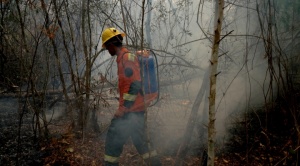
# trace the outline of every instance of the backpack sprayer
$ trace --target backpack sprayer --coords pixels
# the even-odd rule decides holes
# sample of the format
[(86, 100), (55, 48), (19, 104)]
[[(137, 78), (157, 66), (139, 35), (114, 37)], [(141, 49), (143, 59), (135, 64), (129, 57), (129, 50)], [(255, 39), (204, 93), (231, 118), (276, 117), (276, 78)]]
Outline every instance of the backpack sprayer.
[(144, 92), (145, 102), (149, 104), (149, 107), (154, 105), (158, 102), (159, 96), (159, 84), (158, 69), (158, 65), (157, 58), (155, 54), (152, 50), (145, 50), (141, 51), (142, 50), (135, 52), (138, 57), (140, 65), (141, 71), (142, 87)]

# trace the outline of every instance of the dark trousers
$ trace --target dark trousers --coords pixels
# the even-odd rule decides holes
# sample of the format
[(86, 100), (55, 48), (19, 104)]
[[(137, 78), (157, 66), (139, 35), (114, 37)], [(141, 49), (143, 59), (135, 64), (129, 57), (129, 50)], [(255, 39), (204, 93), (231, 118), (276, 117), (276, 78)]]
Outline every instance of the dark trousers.
[(123, 145), (125, 144), (129, 137), (131, 137), (133, 143), (137, 150), (141, 155), (148, 152), (149, 150), (147, 144), (145, 140), (144, 121), (144, 112), (128, 112), (130, 113), (126, 113), (121, 117), (112, 119), (111, 124), (108, 131), (105, 144), (105, 155), (116, 157), (120, 156), (123, 150)]

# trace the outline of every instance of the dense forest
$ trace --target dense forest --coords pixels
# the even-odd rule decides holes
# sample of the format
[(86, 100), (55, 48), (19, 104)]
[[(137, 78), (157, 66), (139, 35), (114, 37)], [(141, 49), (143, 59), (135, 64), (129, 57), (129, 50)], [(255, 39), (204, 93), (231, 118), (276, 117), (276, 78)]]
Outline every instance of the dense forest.
[[(300, 69), (300, 0), (140, 0), (107, 0), (0, 0), (0, 6), (0, 165), (103, 165), (104, 147), (107, 130), (118, 104), (117, 73), (115, 57), (110, 56), (102, 46), (101, 35), (104, 29), (114, 27), (127, 34), (123, 42), (130, 51), (151, 50), (157, 59), (156, 66), (159, 84), (159, 99), (146, 110), (146, 128), (150, 143), (157, 149), (162, 165), (299, 165), (300, 161)], [(146, 165), (129, 139), (126, 144), (120, 160), (120, 165)]]

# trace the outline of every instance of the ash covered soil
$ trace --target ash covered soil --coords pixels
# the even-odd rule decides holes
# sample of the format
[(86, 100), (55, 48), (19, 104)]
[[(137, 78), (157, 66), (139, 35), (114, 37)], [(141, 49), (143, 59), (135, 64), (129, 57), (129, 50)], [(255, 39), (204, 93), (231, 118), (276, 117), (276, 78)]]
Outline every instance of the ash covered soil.
[[(55, 165), (96, 166), (104, 165), (103, 157), (104, 157), (105, 138), (106, 132), (96, 132), (93, 130), (86, 130), (83, 135), (81, 130), (69, 132), (70, 126), (70, 122), (68, 119), (60, 118), (53, 120), (49, 123), (49, 137), (41, 139), (38, 135), (33, 124), (33, 115), (29, 110), (24, 111), (21, 126), (20, 123), (20, 116), (18, 100), (13, 98), (0, 99), (1, 110), (0, 115), (0, 166), (6, 166), (23, 165), (21, 166), (44, 165), (49, 166)], [(120, 166), (139, 166), (144, 165), (143, 161), (130, 140), (124, 145), (124, 149), (120, 159)], [(176, 156), (174, 153), (166, 153), (161, 156), (162, 165), (175, 165)], [(194, 156), (185, 157), (184, 165), (200, 165), (200, 157)], [(168, 142), (165, 139), (164, 142)]]
[(17, 99), (9, 98), (5, 99), (0, 99), (0, 103), (1, 107), (0, 116), (1, 117), (0, 122), (0, 165), (42, 165), (43, 161), (42, 159), (44, 154), (40, 152), (39, 146), (39, 142), (36, 137), (32, 129), (31, 122), (32, 121), (31, 116), (27, 116), (29, 115), (25, 113), (22, 119), (22, 124), (20, 129), (19, 124), (20, 115), (18, 112), (18, 103)]
[[(50, 166), (55, 165), (90, 166), (100, 166), (104, 165), (103, 159), (104, 155), (106, 130), (110, 120), (104, 112), (98, 111), (98, 117), (104, 118), (98, 122), (100, 129), (97, 131), (90, 129), (84, 130), (84, 134), (80, 129), (70, 131), (70, 120), (63, 116), (59, 116), (51, 120), (48, 125), (49, 133), (48, 137), (40, 137), (34, 124), (33, 113), (25, 109), (20, 126), (20, 112), (17, 110), (22, 110), (22, 105), (20, 106), (17, 99), (13, 98), (0, 98), (0, 166), (11, 166), (20, 165), (24, 166), (41, 165)], [(293, 165), (295, 162), (292, 157), (296, 154), (294, 151), (290, 152), (287, 151), (292, 148), (293, 140), (285, 138), (289, 136), (284, 133), (279, 137), (275, 137), (273, 142), (278, 144), (270, 146), (270, 151), (266, 151), (263, 143), (260, 139), (265, 137), (254, 137), (258, 142), (252, 153), (248, 155), (252, 162), (247, 161), (243, 152), (237, 153), (236, 151), (230, 152), (219, 151), (223, 147), (216, 147), (217, 154), (215, 160), (215, 165), (222, 166), (236, 166), (248, 164), (249, 165), (263, 165), (266, 163), (279, 163), (283, 165)], [(162, 106), (159, 110), (169, 110), (169, 112), (165, 111), (161, 111), (159, 116), (153, 112), (155, 118), (150, 118), (150, 122), (156, 120), (155, 124), (152, 130), (154, 133), (160, 131), (154, 140), (157, 145), (157, 149), (163, 166), (169, 166), (176, 165), (176, 153), (181, 142), (182, 133), (186, 124), (178, 126), (178, 121), (173, 120), (177, 118), (181, 121), (180, 117), (189, 117), (188, 113), (181, 110), (176, 112), (175, 109), (165, 108)], [(140, 166), (145, 165), (130, 140), (124, 146), (123, 152), (120, 158), (120, 166)], [(183, 162), (183, 166), (197, 166), (202, 165), (202, 154), (203, 150), (198, 149), (196, 153), (188, 153)], [(232, 141), (230, 145), (233, 148), (238, 149), (242, 148), (236, 142)], [(242, 136), (243, 133), (236, 132), (234, 136)], [(196, 147), (190, 146), (189, 151), (194, 151)], [(170, 117), (175, 115), (168, 122), (166, 117)], [(176, 105), (173, 102), (169, 105)], [(198, 137), (195, 141), (199, 141)], [(105, 124), (100, 123), (105, 121)], [(283, 142), (283, 144), (278, 143)]]

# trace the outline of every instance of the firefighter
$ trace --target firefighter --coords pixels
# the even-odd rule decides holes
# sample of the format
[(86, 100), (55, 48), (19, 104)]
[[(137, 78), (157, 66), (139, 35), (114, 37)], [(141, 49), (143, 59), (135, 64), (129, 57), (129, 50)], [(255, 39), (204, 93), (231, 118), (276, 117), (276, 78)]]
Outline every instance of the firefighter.
[(147, 164), (154, 166), (160, 166), (161, 164), (159, 159), (155, 150), (150, 151), (145, 138), (144, 123), (144, 119), (145, 107), (141, 83), (140, 68), (138, 58), (122, 45), (123, 37), (126, 35), (114, 28), (106, 28), (102, 34), (102, 47), (108, 50), (111, 56), (117, 56), (116, 60), (118, 69), (117, 71), (118, 75), (119, 102), (119, 106), (115, 113), (108, 130), (107, 136), (106, 136), (104, 161), (106, 166), (117, 166), (119, 162), (119, 158), (123, 150), (123, 146), (130, 136), (132, 141), (138, 152)]

